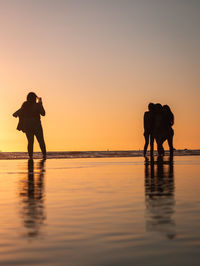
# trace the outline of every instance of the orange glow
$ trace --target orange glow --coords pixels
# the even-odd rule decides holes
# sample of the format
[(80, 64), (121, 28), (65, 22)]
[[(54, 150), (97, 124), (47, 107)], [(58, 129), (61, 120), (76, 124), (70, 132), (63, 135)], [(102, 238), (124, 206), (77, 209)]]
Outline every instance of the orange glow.
[[(160, 6), (150, 9), (134, 1), (124, 5), (125, 12), (119, 12), (120, 8), (117, 3), (112, 8), (103, 3), (100, 10), (98, 5), (86, 6), (75, 4), (64, 3), (60, 6), (52, 3), (48, 6), (33, 2), (30, 9), (29, 3), (21, 4), (17, 1), (12, 6), (5, 3), (0, 5), (5, 12), (1, 17), (1, 30), (2, 40), (0, 44), (1, 57), (0, 78), (1, 93), (0, 106), (1, 110), (0, 115), (1, 126), (0, 139), (0, 151), (26, 151), (26, 139), (23, 133), (15, 131), (17, 120), (12, 117), (12, 113), (20, 107), (29, 91), (34, 91), (43, 98), (46, 115), (42, 120), (48, 151), (71, 150), (110, 150), (143, 149), (144, 142), (143, 135), (143, 116), (149, 102), (168, 104), (171, 108), (175, 116), (175, 131), (174, 144), (175, 148), (200, 148), (199, 97), (200, 99), (198, 64), (198, 59), (200, 39), (195, 30), (198, 26), (193, 18), (199, 15), (194, 6), (191, 20), (184, 16), (184, 11), (176, 3), (167, 10)], [(187, 27), (180, 27), (184, 32), (178, 37), (180, 32), (178, 26), (187, 22)], [(169, 11), (171, 23), (176, 26), (171, 27), (165, 13)], [(40, 148), (35, 144), (35, 151)]]

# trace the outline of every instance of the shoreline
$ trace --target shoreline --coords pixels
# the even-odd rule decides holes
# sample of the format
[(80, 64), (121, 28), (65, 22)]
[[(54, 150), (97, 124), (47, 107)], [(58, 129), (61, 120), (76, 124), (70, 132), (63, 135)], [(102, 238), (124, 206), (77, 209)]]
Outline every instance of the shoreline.
[[(124, 151), (126, 150), (122, 151), (81, 151), (51, 152), (47, 152), (47, 159), (61, 159), (92, 158), (118, 158), (123, 157), (143, 157), (143, 150), (132, 150)], [(29, 158), (27, 152), (0, 152), (0, 160), (10, 160), (27, 159)], [(191, 150), (186, 149), (182, 150), (175, 150), (174, 152), (174, 156), (199, 156), (200, 154), (200, 150)], [(33, 157), (35, 158), (33, 159), (40, 159), (43, 157), (42, 156), (41, 152), (35, 152)], [(169, 151), (165, 151), (165, 156), (169, 156)], [(153, 156), (157, 156), (157, 151), (155, 151)], [(149, 156), (149, 150), (146, 155)]]

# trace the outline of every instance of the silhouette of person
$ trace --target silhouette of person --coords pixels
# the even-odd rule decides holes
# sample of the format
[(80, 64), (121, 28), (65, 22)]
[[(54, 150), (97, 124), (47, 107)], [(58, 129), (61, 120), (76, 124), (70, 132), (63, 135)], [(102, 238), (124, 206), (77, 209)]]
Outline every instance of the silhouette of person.
[(163, 157), (158, 157), (158, 159), (155, 163), (152, 159), (150, 163), (146, 158), (145, 165), (145, 191), (146, 213), (146, 222), (147, 230), (164, 234), (168, 239), (174, 239), (176, 235), (175, 227), (174, 212), (174, 207), (175, 203), (174, 196), (174, 178), (173, 161), (173, 157), (170, 156), (168, 161), (163, 161)]
[(149, 111), (145, 112), (144, 115), (144, 120), (143, 118), (144, 126), (144, 136), (145, 140), (144, 151), (144, 158), (146, 155), (147, 150), (149, 143), (149, 138), (150, 140), (150, 152), (151, 156), (153, 156), (154, 146), (154, 137), (153, 133), (155, 120), (155, 105), (153, 103), (149, 103), (148, 107)]
[(163, 108), (161, 104), (160, 103), (156, 103), (158, 104), (155, 104), (155, 120), (153, 133), (156, 140), (157, 144), (158, 155), (160, 156), (164, 155), (164, 152), (163, 143), (166, 137), (164, 136), (166, 135), (165, 132), (164, 119), (163, 112)]
[(19, 122), (17, 128), (19, 130), (23, 131), (26, 135), (28, 142), (28, 153), (30, 158), (34, 157), (33, 156), (33, 151), (34, 137), (35, 135), (39, 143), (43, 156), (43, 158), (46, 158), (46, 147), (44, 139), (40, 116), (45, 116), (45, 111), (42, 103), (42, 99), (38, 97), (37, 96), (34, 92), (30, 92), (27, 96), (27, 101), (26, 101), (21, 105), (23, 106), (12, 115), (15, 117), (19, 117)]
[(163, 107), (163, 111), (164, 127), (165, 135), (165, 139), (167, 139), (170, 151), (170, 156), (174, 155), (173, 154), (173, 150), (174, 150), (173, 146), (173, 142), (174, 130), (173, 131), (172, 127), (174, 123), (174, 116), (172, 112), (171, 111), (170, 107), (168, 105), (164, 105)]
[(45, 160), (44, 159), (39, 162), (38, 169), (34, 170), (34, 163), (32, 159), (28, 159), (28, 167), (27, 176), (23, 177), (20, 181), (19, 186), (19, 195), (21, 200), (21, 204), (20, 213), (23, 220), (24, 227), (26, 228), (28, 237), (31, 238), (38, 236), (40, 233), (41, 226), (43, 225), (46, 218), (44, 200), (44, 174), (45, 170), (44, 165)]

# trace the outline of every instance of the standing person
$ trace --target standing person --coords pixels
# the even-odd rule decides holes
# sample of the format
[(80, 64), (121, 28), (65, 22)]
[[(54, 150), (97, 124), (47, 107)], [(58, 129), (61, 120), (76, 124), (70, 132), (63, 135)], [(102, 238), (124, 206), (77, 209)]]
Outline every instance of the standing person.
[(46, 148), (44, 140), (43, 131), (40, 118), (40, 115), (45, 116), (45, 111), (42, 103), (42, 99), (38, 97), (37, 96), (34, 92), (30, 92), (27, 96), (27, 100), (23, 103), (21, 108), (12, 115), (15, 117), (19, 117), (19, 122), (17, 128), (19, 130), (23, 131), (26, 135), (28, 142), (28, 153), (31, 160), (33, 157), (33, 151), (34, 137), (35, 135), (39, 143), (43, 156), (44, 159), (46, 159)]
[(160, 103), (156, 103), (158, 104), (155, 104), (155, 118), (154, 131), (153, 129), (155, 140), (156, 138), (157, 145), (157, 149), (159, 157), (164, 155), (164, 149), (162, 143), (163, 145), (164, 140), (166, 140), (165, 133), (164, 121), (163, 112), (163, 108), (161, 104)]
[(150, 153), (151, 157), (153, 156), (154, 146), (154, 137), (153, 133), (155, 116), (155, 105), (153, 103), (149, 103), (148, 107), (149, 111), (145, 112), (144, 115), (144, 136), (145, 140), (144, 151), (144, 158), (146, 155), (147, 150), (149, 143), (149, 138), (150, 140)]
[(163, 113), (164, 125), (165, 139), (167, 139), (170, 151), (170, 156), (173, 156), (173, 150), (174, 150), (173, 146), (173, 142), (174, 130), (173, 131), (172, 127), (174, 123), (174, 116), (172, 112), (171, 111), (170, 107), (168, 105), (164, 105), (163, 108)]

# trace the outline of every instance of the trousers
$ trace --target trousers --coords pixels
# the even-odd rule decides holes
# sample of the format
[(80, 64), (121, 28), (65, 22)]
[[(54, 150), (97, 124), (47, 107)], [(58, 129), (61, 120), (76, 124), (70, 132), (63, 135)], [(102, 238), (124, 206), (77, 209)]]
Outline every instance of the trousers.
[(46, 147), (44, 139), (43, 130), (41, 125), (39, 126), (34, 129), (28, 130), (24, 133), (26, 133), (26, 135), (28, 142), (28, 153), (30, 158), (34, 157), (33, 156), (33, 150), (34, 140), (34, 136), (36, 136), (38, 142), (44, 158), (45, 156), (46, 158)]
[(144, 150), (144, 156), (146, 156), (147, 149), (149, 144), (149, 138), (150, 140), (150, 155), (153, 156), (154, 148), (154, 137), (152, 133), (146, 132), (144, 134), (145, 141)]

